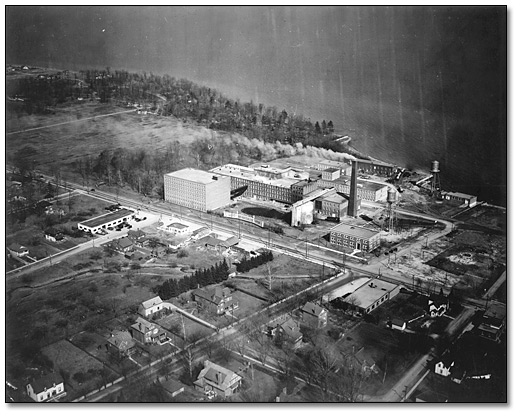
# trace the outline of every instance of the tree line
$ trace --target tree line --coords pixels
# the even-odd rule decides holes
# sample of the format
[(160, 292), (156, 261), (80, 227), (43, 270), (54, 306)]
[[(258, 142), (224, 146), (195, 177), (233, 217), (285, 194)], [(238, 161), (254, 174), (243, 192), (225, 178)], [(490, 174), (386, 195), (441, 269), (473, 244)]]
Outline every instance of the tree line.
[(263, 251), (260, 255), (253, 257), (247, 258), (245, 255), (236, 265), (237, 271), (241, 273), (246, 272), (257, 267), (266, 263), (273, 260), (273, 253), (270, 251)]
[(191, 275), (186, 275), (182, 278), (178, 280), (169, 279), (163, 282), (161, 285), (154, 287), (153, 291), (164, 300), (166, 300), (177, 296), (189, 290), (195, 289), (199, 286), (204, 287), (208, 285), (220, 283), (228, 279), (229, 268), (225, 258), (223, 261), (214, 265), (207, 269), (199, 269)]
[(185, 79), (177, 79), (168, 75), (159, 76), (151, 73), (131, 73), (127, 71), (107, 68), (102, 70), (90, 69), (77, 72), (63, 72), (58, 76), (39, 78), (34, 76), (8, 80), (10, 95), (24, 98), (22, 110), (28, 113), (47, 113), (50, 107), (69, 101), (87, 100), (126, 105), (140, 104), (158, 115), (192, 120), (211, 129), (239, 133), (251, 139), (255, 138), (271, 143), (279, 142), (291, 144), (301, 143), (305, 145), (321, 146), (336, 151), (343, 151), (343, 145), (331, 140), (336, 129), (332, 121), (319, 121), (313, 122), (301, 115), (289, 113), (285, 110), (280, 111), (275, 107), (229, 99), (217, 90), (202, 86)]

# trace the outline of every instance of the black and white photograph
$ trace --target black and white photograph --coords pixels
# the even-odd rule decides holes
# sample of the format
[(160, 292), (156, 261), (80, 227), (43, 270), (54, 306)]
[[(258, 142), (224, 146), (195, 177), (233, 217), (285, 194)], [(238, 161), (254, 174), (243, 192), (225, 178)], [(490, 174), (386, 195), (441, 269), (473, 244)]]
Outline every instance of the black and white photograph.
[(4, 112), (4, 304), (5, 403), (128, 404), (265, 404), (275, 411), (285, 405), (390, 404), (485, 404), (504, 407), (513, 401), (512, 337), (508, 339), (508, 218), (508, 185), (513, 151), (508, 120), (517, 116), (509, 107), (510, 51), (517, 48), (509, 32), (516, 23), (508, 5), (351, 5), (347, 3), (328, 5), (44, 5), (4, 4), (5, 43)]

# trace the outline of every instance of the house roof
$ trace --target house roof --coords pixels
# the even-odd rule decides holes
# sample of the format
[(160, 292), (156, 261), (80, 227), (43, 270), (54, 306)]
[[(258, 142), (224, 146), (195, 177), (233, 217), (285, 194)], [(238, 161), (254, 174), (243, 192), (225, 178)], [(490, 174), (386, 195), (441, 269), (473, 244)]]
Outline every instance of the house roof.
[(143, 318), (139, 317), (138, 317), (136, 321), (132, 326), (132, 328), (142, 333), (148, 332), (150, 330), (156, 328), (156, 326)]
[(185, 387), (182, 383), (178, 381), (173, 379), (169, 379), (160, 383), (161, 385), (167, 392), (172, 393), (176, 392), (182, 389)]
[(198, 296), (204, 299), (216, 304), (224, 298), (230, 296), (231, 293), (229, 287), (217, 287), (212, 290), (202, 289), (196, 289), (193, 293), (194, 296)]
[(363, 346), (359, 351), (356, 352), (354, 356), (358, 362), (362, 365), (364, 363), (370, 367), (376, 364), (375, 360), (373, 358)]
[(112, 336), (107, 340), (108, 342), (122, 351), (127, 350), (135, 346), (135, 343), (128, 331), (115, 330), (117, 331), (113, 331)]
[(302, 309), (302, 311), (315, 316), (319, 316), (325, 309), (322, 307), (316, 304), (308, 301)]
[(163, 303), (162, 299), (158, 296), (143, 302), (141, 304), (144, 309), (148, 309), (156, 305), (162, 304)]
[(229, 387), (233, 382), (237, 378), (241, 379), (241, 376), (240, 376), (228, 369), (219, 365), (206, 360), (204, 369), (199, 373), (198, 380), (203, 379), (211, 382), (220, 387), (224, 389)]
[(123, 237), (117, 241), (117, 243), (120, 247), (125, 248), (129, 247), (133, 245), (132, 241), (127, 237)]
[(145, 235), (145, 234), (142, 230), (138, 229), (139, 230), (129, 230), (128, 235), (128, 237), (139, 238), (144, 237)]
[(187, 225), (180, 223), (175, 222), (168, 225), (169, 228), (183, 229), (188, 228), (188, 225)]
[(210, 233), (210, 229), (207, 227), (201, 227), (193, 232), (192, 235), (193, 236), (203, 233)]
[(45, 390), (53, 387), (53, 385), (57, 385), (64, 382), (63, 378), (55, 372), (51, 373), (43, 376), (37, 379), (30, 383), (35, 393), (38, 394), (44, 392)]
[(21, 252), (27, 250), (27, 248), (17, 243), (11, 243), (8, 248), (13, 251), (17, 252)]
[(276, 322), (276, 326), (280, 327), (283, 331), (291, 340), (296, 341), (303, 337), (301, 331), (300, 333), (299, 325), (293, 318), (289, 318), (279, 323)]

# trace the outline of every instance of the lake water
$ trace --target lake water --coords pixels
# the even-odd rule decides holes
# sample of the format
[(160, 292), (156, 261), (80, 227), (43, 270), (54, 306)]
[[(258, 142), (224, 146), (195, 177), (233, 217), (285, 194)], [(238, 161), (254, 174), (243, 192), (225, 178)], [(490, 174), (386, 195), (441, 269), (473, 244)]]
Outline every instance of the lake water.
[(121, 68), (184, 77), (219, 89), (230, 97), (273, 105), (290, 113), (301, 113), (313, 121), (332, 120), (337, 132), (349, 135), (354, 139), (353, 145), (364, 153), (414, 169), (429, 170), (431, 160), (440, 160), (442, 188), (479, 195), (479, 199), (502, 205), (506, 204), (506, 162), (507, 146), (506, 115), (506, 9), (467, 7), (208, 7), (109, 7), (35, 8), (7, 10), (7, 62), (22, 63), (28, 62), (71, 69), (91, 66)]

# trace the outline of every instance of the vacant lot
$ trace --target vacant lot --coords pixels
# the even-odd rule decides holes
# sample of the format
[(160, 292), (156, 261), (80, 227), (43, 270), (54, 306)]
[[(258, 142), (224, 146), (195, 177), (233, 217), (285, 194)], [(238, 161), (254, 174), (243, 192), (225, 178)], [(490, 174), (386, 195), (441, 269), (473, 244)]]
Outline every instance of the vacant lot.
[(83, 393), (86, 393), (106, 383), (114, 380), (119, 377), (114, 371), (106, 367), (99, 361), (82, 350), (65, 340), (62, 340), (43, 348), (42, 352), (53, 362), (56, 369), (66, 373), (68, 375), (66, 379), (67, 385), (68, 395), (67, 399), (71, 400)]

